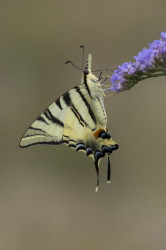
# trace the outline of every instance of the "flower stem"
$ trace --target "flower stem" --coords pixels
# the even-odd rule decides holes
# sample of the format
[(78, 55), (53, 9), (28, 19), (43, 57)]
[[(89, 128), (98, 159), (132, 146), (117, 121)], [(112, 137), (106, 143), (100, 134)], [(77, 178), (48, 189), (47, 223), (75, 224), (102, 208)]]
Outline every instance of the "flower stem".
[(157, 73), (155, 74), (150, 74), (146, 76), (140, 78), (139, 81), (140, 81), (150, 78), (155, 77), (162, 76), (166, 75), (166, 73)]

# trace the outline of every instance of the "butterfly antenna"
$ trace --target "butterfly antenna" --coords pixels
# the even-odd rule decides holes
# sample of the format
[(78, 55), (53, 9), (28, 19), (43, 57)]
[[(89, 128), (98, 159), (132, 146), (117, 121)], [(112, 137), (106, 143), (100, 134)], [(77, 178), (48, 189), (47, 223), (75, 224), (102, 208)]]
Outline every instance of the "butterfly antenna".
[(82, 69), (78, 67), (71, 61), (66, 61), (65, 64), (71, 63), (74, 67), (82, 71)]
[(101, 85), (105, 85), (104, 84), (108, 78), (106, 77), (103, 81), (102, 83), (101, 81)]
[(83, 70), (84, 62), (84, 46), (82, 45), (79, 47), (82, 48), (83, 53), (82, 62), (82, 68)]
[(115, 71), (108, 69), (101, 69), (92, 71), (93, 72), (106, 71), (111, 71), (113, 73)]
[(99, 75), (98, 81), (100, 81), (102, 78), (102, 70)]

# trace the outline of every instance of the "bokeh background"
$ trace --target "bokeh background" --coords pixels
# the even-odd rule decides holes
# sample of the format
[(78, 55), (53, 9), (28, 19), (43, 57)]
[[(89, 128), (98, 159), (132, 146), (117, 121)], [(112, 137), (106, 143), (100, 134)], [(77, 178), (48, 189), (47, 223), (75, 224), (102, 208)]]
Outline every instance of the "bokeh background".
[(82, 53), (79, 46), (86, 45), (86, 56), (90, 51), (93, 56), (93, 69), (106, 68), (115, 69), (119, 65), (129, 60), (151, 42), (160, 37), (160, 32), (166, 30), (166, 1), (162, 0), (90, 1), (85, 0), (53, 1), (49, 0), (33, 1), (0, 1), (0, 105), (1, 109), (0, 136), (0, 250), (71, 250), (107, 249), (120, 250), (166, 250), (166, 244), (166, 139), (166, 77), (147, 80), (139, 84), (129, 91), (124, 92), (105, 99), (105, 104), (108, 116), (108, 126), (114, 139), (119, 143), (120, 147), (111, 157), (112, 165), (112, 185), (106, 185), (106, 160), (101, 161), (100, 178), (100, 191), (95, 194), (96, 176), (92, 160), (81, 153), (77, 153), (63, 145), (58, 147), (50, 146), (36, 146), (22, 150), (18, 146), (21, 137), (27, 128), (41, 111), (62, 94), (80, 82), (80, 72), (71, 66), (63, 64), (67, 60), (73, 60), (77, 65), (81, 65)]

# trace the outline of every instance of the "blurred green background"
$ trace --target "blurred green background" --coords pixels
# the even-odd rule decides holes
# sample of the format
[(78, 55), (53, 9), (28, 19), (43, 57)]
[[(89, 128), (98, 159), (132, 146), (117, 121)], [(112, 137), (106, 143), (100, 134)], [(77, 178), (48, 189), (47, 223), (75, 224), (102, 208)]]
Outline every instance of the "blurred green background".
[(132, 57), (154, 40), (160, 38), (160, 32), (166, 30), (166, 1), (162, 0), (119, 1), (111, 0), (81, 1), (77, 0), (65, 1), (31, 1), (0, 1), (0, 82), (1, 86), (0, 97), (1, 116), (0, 165), (0, 250), (85, 250), (111, 250), (166, 250), (166, 244), (166, 181), (166, 114), (166, 77), (147, 80), (139, 84), (129, 91), (124, 92), (104, 100), (108, 116), (108, 126), (114, 139), (119, 143), (120, 147), (111, 157), (112, 165), (112, 185), (106, 185), (106, 160), (101, 161), (100, 178), (100, 191), (95, 194), (96, 176), (92, 160), (81, 153), (77, 153), (63, 145), (58, 147), (50, 146), (36, 146), (21, 150), (18, 145), (22, 135), (39, 113), (62, 94), (80, 82), (80, 72), (71, 66), (63, 64), (67, 60), (73, 60), (77, 65), (81, 64), (82, 54), (79, 46), (83, 44), (86, 48), (86, 54), (91, 52), (93, 56), (93, 69), (104, 68), (116, 69), (119, 64), (132, 60)]

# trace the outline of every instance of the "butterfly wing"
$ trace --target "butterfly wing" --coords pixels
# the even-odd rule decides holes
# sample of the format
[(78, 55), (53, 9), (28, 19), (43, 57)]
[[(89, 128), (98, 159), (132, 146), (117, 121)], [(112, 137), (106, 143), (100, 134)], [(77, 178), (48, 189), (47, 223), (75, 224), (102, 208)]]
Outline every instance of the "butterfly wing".
[[(38, 144), (49, 144), (56, 145), (60, 144), (64, 142), (63, 140), (64, 120), (65, 122), (66, 115), (69, 110), (69, 106), (65, 104), (64, 98), (66, 94), (65, 94), (59, 98), (53, 103), (42, 113), (36, 119), (28, 129), (24, 135), (23, 136), (20, 142), (20, 147), (26, 147)], [(73, 90), (74, 89), (70, 90), (71, 96), (73, 92)]]
[(83, 95), (86, 94), (86, 90), (84, 91), (83, 85), (79, 85), (67, 92), (53, 103), (40, 115), (37, 118), (28, 129), (22, 138), (20, 143), (20, 147), (26, 147), (38, 144), (50, 144), (57, 145), (63, 143), (67, 143), (71, 144), (72, 140), (74, 141), (76, 146), (78, 140), (81, 141), (81, 139), (84, 140), (85, 127), (93, 130), (95, 127), (95, 116), (91, 108), (89, 103)]
[[(68, 146), (75, 149), (77, 151), (81, 151), (86, 152), (87, 156), (91, 156), (94, 160), (95, 165), (98, 177), (99, 177), (99, 172), (98, 163), (101, 158), (105, 156), (106, 153), (109, 154), (115, 149), (117, 144), (112, 139), (106, 128), (106, 121), (101, 124), (98, 119), (95, 109), (93, 107), (94, 105), (92, 99), (84, 85), (79, 85), (67, 92), (53, 103), (40, 115), (37, 118), (28, 129), (22, 138), (20, 143), (20, 147), (26, 147), (38, 144), (47, 144), (56, 145), (64, 143)], [(102, 105), (99, 101), (95, 100), (95, 106)], [(97, 188), (99, 184), (99, 178), (98, 181)], [(104, 115), (104, 109), (103, 111), (103, 117)], [(103, 105), (102, 109), (105, 107)]]
[[(105, 154), (109, 155), (114, 150), (118, 149), (118, 146), (116, 142), (112, 140), (111, 136), (106, 127), (107, 118), (102, 97), (100, 100), (99, 96), (93, 98), (87, 89), (88, 88), (80, 86), (73, 88), (73, 98), (71, 98), (70, 90), (63, 99), (70, 108), (66, 114), (65, 125), (63, 133), (63, 139), (68, 146), (73, 148), (77, 151), (82, 151), (93, 158), (97, 174), (97, 184), (96, 191), (98, 191), (99, 183), (99, 160), (105, 156)], [(108, 157), (108, 163), (107, 182), (110, 183), (110, 179), (111, 171), (109, 156)]]

